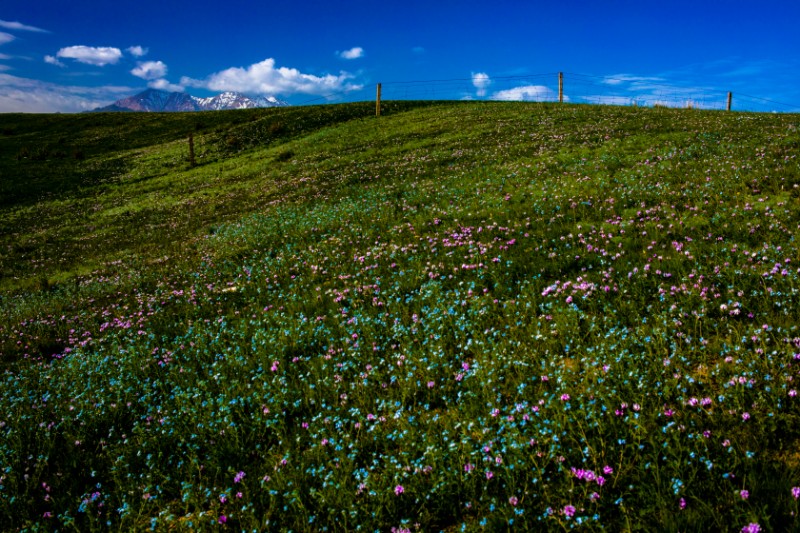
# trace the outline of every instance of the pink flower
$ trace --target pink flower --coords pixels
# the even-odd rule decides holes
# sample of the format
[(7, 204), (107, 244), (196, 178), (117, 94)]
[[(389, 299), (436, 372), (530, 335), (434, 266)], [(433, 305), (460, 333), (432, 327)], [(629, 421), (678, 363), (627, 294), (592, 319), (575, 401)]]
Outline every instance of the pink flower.
[(564, 515), (568, 517), (568, 518), (573, 516), (575, 514), (576, 510), (575, 506), (570, 505), (566, 505), (563, 509), (563, 511)]
[(235, 475), (234, 479), (234, 483), (238, 483), (242, 481), (246, 474), (242, 471), (240, 471)]
[(747, 500), (749, 497), (749, 491), (745, 489), (744, 489), (739, 492), (740, 496), (743, 500)]
[(395, 494), (398, 495), (404, 493), (404, 487), (401, 485), (397, 485), (394, 490)]
[(681, 510), (685, 509), (686, 505), (686, 502), (684, 498), (680, 498), (679, 503), (679, 507)]
[(791, 493), (795, 500), (797, 500), (799, 497), (800, 499), (800, 487), (794, 487), (791, 489)]
[(518, 498), (514, 496), (511, 496), (508, 501), (512, 506), (516, 506), (518, 503)]
[(227, 518), (226, 515), (220, 515), (218, 519), (218, 523), (220, 524), (224, 524), (227, 522)]
[(492, 479), (494, 475), (492, 471), (486, 471), (486, 479), (488, 480)]

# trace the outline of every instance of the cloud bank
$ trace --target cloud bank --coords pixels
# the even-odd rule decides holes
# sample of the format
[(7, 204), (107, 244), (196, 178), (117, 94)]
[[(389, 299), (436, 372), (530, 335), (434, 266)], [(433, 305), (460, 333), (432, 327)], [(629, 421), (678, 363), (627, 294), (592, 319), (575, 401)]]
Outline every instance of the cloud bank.
[(116, 64), (122, 57), (122, 53), (120, 49), (112, 47), (93, 47), (78, 45), (80, 46), (72, 46), (60, 49), (55, 56), (61, 58), (69, 58), (81, 63), (97, 66), (103, 66)]
[(362, 89), (362, 85), (352, 83), (353, 75), (344, 71), (337, 75), (330, 74), (322, 76), (303, 73), (293, 68), (281, 67), (275, 68), (275, 59), (270, 58), (245, 68), (239, 67), (234, 67), (213, 74), (202, 80), (185, 77), (181, 78), (181, 85), (207, 89), (213, 91), (234, 91), (252, 94), (273, 95), (283, 95), (302, 94), (322, 96)]
[(0, 45), (13, 41), (16, 38), (12, 35), (4, 32), (0, 32)]
[(495, 92), (492, 96), (492, 100), (509, 101), (554, 101), (558, 99), (557, 93), (548, 87), (540, 85), (529, 85)]
[(86, 87), (61, 85), (25, 78), (0, 73), (0, 113), (7, 112), (49, 113), (58, 112), (78, 112), (90, 110), (107, 105), (125, 95), (133, 94), (135, 88), (120, 86)]

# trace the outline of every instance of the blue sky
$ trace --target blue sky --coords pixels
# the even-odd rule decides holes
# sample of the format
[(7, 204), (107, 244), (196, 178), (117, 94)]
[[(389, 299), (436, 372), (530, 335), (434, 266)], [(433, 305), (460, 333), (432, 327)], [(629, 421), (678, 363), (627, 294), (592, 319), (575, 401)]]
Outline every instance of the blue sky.
[(691, 102), (711, 108), (724, 105), (726, 91), (734, 92), (734, 107), (771, 111), (800, 111), (800, 4), (790, 0), (661, 2), (634, 1), (422, 1), (278, 2), (141, 0), (136, 3), (88, 0), (4, 0), (0, 6), (0, 112), (74, 112), (93, 108), (153, 87), (206, 96), (226, 90), (277, 96), (294, 104), (372, 99), (377, 81), (383, 83), (385, 98), (554, 99), (558, 71), (564, 71), (566, 100), (617, 103)]

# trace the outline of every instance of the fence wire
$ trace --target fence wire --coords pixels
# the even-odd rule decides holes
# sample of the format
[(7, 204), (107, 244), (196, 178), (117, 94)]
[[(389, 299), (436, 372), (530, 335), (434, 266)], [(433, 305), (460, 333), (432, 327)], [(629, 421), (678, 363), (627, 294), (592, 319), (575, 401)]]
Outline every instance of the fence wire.
[[(563, 102), (577, 104), (683, 108), (710, 110), (726, 110), (729, 91), (703, 85), (682, 82), (671, 83), (660, 78), (626, 76), (612, 77), (563, 72)], [(528, 75), (491, 77), (483, 73), (475, 73), (469, 78), (426, 80), (390, 81), (381, 83), (381, 100), (442, 100), (559, 102), (559, 72)], [(783, 102), (733, 91), (731, 111), (800, 113), (800, 105)], [(361, 89), (327, 95), (304, 101), (300, 105), (376, 100), (376, 85), (365, 85)]]

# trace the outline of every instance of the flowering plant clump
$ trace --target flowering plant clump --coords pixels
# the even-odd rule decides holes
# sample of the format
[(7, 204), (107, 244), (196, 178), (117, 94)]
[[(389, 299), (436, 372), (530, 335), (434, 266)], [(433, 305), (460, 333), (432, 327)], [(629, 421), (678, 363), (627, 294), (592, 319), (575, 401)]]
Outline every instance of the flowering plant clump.
[[(0, 209), (0, 291), (0, 530), (323, 530), (470, 531), (493, 530), (798, 530), (800, 466), (794, 451), (800, 440), (800, 240), (800, 120), (797, 116), (527, 103), (389, 103), (380, 121), (365, 118), (370, 106), (355, 104), (170, 118), (120, 117), (50, 117), (33, 129), (87, 145), (85, 162), (19, 160), (2, 174), (21, 183)], [(197, 164), (183, 164), (184, 133), (196, 130)], [(28, 134), (0, 136), (0, 153), (18, 153)], [(54, 185), (33, 178), (50, 172)]]

